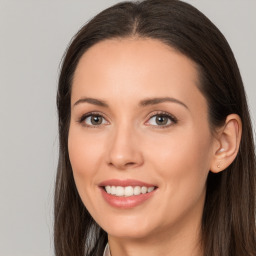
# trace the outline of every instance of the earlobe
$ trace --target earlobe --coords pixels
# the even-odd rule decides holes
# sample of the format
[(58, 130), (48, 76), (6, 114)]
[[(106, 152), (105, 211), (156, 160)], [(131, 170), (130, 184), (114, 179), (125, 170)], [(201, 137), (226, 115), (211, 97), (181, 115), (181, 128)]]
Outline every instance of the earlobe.
[(231, 114), (227, 116), (225, 123), (222, 128), (218, 130), (216, 138), (217, 142), (215, 145), (213, 156), (211, 164), (211, 168), (210, 170), (215, 173), (217, 173), (224, 170), (233, 162), (237, 155), (239, 148), (241, 139), (242, 129), (242, 123), (240, 117), (236, 114)]

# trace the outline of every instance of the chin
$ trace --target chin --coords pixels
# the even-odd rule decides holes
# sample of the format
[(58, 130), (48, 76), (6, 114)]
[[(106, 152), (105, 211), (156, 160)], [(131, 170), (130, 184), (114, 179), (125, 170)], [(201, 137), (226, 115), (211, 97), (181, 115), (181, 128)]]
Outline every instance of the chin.
[(110, 236), (122, 238), (127, 238), (134, 239), (132, 238), (140, 239), (145, 237), (152, 233), (153, 228), (154, 229), (151, 221), (147, 221), (149, 220), (144, 218), (134, 217), (121, 216), (118, 218), (110, 218), (112, 219), (103, 223), (101, 220), (100, 226), (110, 235)]
[(108, 235), (114, 237), (118, 238), (133, 239), (142, 239), (148, 236), (151, 232), (150, 232), (147, 230), (143, 229), (139, 227), (134, 226), (134, 228), (125, 229), (115, 228), (111, 228), (108, 230), (107, 231)]

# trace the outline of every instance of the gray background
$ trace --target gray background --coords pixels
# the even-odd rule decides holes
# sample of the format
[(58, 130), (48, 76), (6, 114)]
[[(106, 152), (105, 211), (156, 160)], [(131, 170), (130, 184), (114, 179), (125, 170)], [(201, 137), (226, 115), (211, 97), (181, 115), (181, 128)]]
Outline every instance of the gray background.
[[(58, 154), (57, 117), (55, 103), (55, 99), (59, 66), (62, 55), (72, 36), (86, 21), (103, 9), (120, 1), (114, 0), (77, 1), (65, 0), (46, 0), (42, 1), (22, 0), (0, 0), (0, 154), (0, 256), (42, 256), (53, 255), (53, 216), (53, 190)], [(254, 99), (256, 95), (256, 67), (255, 63), (256, 57), (256, 2), (252, 0), (219, 0), (215, 1), (205, 0), (186, 1), (191, 3), (208, 16), (222, 31), (231, 45), (238, 62), (244, 82), (255, 127), (256, 113), (256, 103)]]

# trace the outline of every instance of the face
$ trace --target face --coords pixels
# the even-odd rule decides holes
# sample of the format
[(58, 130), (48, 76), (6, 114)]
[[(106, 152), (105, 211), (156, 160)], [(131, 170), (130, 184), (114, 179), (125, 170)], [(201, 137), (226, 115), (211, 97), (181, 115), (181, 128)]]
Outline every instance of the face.
[(157, 40), (149, 39), (114, 39), (101, 42), (91, 47), (81, 58), (74, 75), (71, 97), (71, 117), (68, 144), (69, 154), (76, 185), (82, 201), (96, 222), (112, 237), (141, 238), (166, 232), (177, 232), (185, 227), (192, 229), (200, 221), (205, 198), (206, 180), (208, 174), (213, 153), (213, 141), (207, 117), (207, 102), (198, 89), (198, 75), (196, 66), (190, 59)]

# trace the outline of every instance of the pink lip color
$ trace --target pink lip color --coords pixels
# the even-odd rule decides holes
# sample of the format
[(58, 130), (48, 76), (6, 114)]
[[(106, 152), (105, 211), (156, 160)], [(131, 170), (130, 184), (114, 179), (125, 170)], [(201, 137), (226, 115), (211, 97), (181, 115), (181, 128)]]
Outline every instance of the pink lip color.
[(127, 209), (135, 207), (141, 204), (153, 196), (156, 189), (151, 192), (143, 194), (131, 196), (129, 197), (121, 197), (109, 194), (105, 191), (103, 187), (108, 185), (113, 186), (138, 186), (155, 187), (155, 185), (146, 183), (140, 181), (134, 180), (116, 180), (115, 179), (111, 180), (105, 181), (99, 184), (103, 198), (105, 199), (107, 203), (114, 207), (123, 209)]
[(155, 187), (157, 185), (151, 184), (150, 184), (136, 180), (130, 179), (125, 180), (111, 179), (112, 180), (107, 180), (100, 183), (99, 186), (101, 187), (109, 185), (110, 186), (141, 186), (151, 187)]

